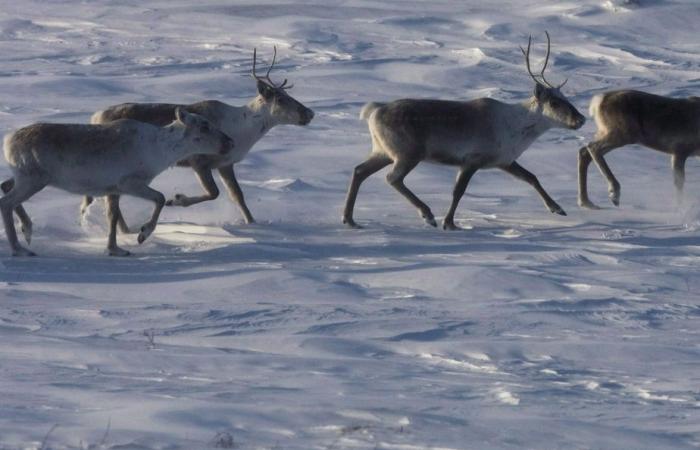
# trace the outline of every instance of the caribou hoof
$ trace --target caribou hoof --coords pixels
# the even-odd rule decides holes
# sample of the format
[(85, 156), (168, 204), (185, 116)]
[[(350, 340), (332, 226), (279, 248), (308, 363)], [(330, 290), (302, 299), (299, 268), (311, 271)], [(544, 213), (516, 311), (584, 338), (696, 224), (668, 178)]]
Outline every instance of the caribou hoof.
[(36, 253), (35, 253), (30, 250), (20, 246), (18, 246), (14, 249), (13, 250), (12, 255), (15, 256), (21, 256), (19, 257), (26, 256), (31, 256), (29, 257), (37, 256)]
[(137, 238), (138, 243), (141, 244), (151, 235), (154, 230), (154, 228), (148, 225), (143, 225), (145, 226), (142, 226), (139, 234)]
[(619, 207), (620, 201), (620, 193), (619, 191), (616, 191), (609, 193), (609, 197), (614, 206)]
[(597, 205), (593, 203), (589, 200), (578, 200), (578, 205), (582, 208), (594, 210), (599, 210), (602, 208)]
[(442, 225), (443, 230), (450, 231), (462, 230), (462, 228), (458, 226), (452, 221), (443, 221), (443, 227)]
[(557, 204), (554, 204), (549, 208), (550, 212), (563, 216), (565, 216), (567, 215), (565, 211)]
[(342, 221), (343, 223), (344, 224), (351, 228), (356, 229), (362, 229), (363, 227), (357, 224), (352, 218), (344, 217)]
[(455, 225), (454, 219), (452, 220), (448, 220), (444, 219), (442, 222), (442, 229), (446, 231), (461, 231), (465, 229), (456, 224)]
[(115, 247), (113, 248), (108, 248), (108, 255), (110, 256), (123, 257), (130, 256), (131, 254), (130, 252), (119, 247)]

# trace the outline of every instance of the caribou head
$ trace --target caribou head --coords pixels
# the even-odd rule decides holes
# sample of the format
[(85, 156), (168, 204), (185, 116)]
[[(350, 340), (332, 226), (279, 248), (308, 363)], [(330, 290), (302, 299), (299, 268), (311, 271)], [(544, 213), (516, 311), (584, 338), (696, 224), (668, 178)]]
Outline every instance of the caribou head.
[(282, 83), (277, 84), (271, 80), (270, 73), (276, 61), (276, 47), (275, 45), (272, 62), (264, 76), (260, 76), (256, 74), (256, 66), (257, 52), (254, 48), (252, 76), (257, 81), (257, 90), (262, 101), (269, 109), (270, 113), (279, 123), (288, 124), (306, 125), (311, 121), (314, 116), (314, 112), (288, 94), (287, 90), (291, 89), (294, 85), (288, 85), (285, 78)]
[(551, 120), (560, 127), (574, 129), (580, 128), (585, 122), (585, 118), (566, 98), (562, 93), (561, 89), (566, 83), (568, 79), (556, 86), (547, 81), (544, 73), (547, 67), (551, 48), (551, 43), (549, 33), (545, 31), (547, 39), (547, 51), (543, 65), (540, 73), (536, 75), (532, 73), (529, 57), (533, 38), (529, 36), (527, 50), (520, 48), (525, 57), (526, 65), (528, 72), (536, 84), (534, 91), (534, 98), (537, 103), (538, 110), (545, 116)]

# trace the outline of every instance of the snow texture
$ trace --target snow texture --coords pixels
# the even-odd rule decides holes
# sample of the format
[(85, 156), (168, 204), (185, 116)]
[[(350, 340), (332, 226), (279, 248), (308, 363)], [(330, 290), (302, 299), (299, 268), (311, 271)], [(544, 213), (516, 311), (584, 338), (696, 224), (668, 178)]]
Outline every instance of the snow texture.
[[(4, 236), (0, 240), (0, 449), (386, 449), (393, 450), (518, 449), (691, 449), (700, 447), (700, 214), (698, 162), (689, 161), (685, 200), (675, 204), (669, 157), (637, 146), (616, 151), (607, 158), (622, 184), (622, 206), (608, 205), (604, 180), (591, 165), (589, 185), (592, 201), (609, 207), (595, 212), (576, 207), (576, 152), (596, 131), (592, 120), (579, 130), (549, 130), (520, 159), (570, 215), (551, 215), (531, 187), (497, 170), (476, 173), (456, 215), (463, 231), (447, 232), (426, 226), (410, 205), (377, 174), (362, 184), (354, 217), (365, 229), (351, 230), (341, 225), (340, 214), (352, 169), (366, 157), (370, 144), (366, 124), (357, 117), (364, 102), (408, 97), (454, 99), (489, 97), (511, 102), (525, 100), (533, 88), (518, 47), (534, 35), (533, 62), (538, 68), (544, 54), (544, 29), (553, 36), (549, 81), (570, 80), (563, 91), (582, 113), (594, 94), (619, 87), (675, 96), (699, 95), (700, 55), (697, 39), (698, 1), (565, 0), (427, 1), (380, 0), (268, 1), (2, 0), (0, 11), (0, 132), (37, 122), (87, 122), (94, 111), (122, 102), (220, 100), (241, 106), (256, 94), (250, 74), (253, 46), (267, 62), (276, 44), (280, 63), (271, 77), (295, 84), (290, 93), (317, 113), (309, 127), (277, 126), (235, 167), (257, 224), (245, 226), (235, 205), (222, 194), (217, 200), (188, 208), (165, 208), (156, 233), (140, 247), (132, 234), (120, 240), (135, 256), (121, 259), (104, 256), (106, 229), (101, 201), (92, 206), (85, 224), (78, 222), (79, 197), (48, 188), (25, 204), (35, 223), (32, 258), (11, 258)], [(449, 206), (455, 169), (421, 163), (406, 182), (440, 216)], [(178, 168), (164, 172), (153, 184), (168, 195), (202, 191), (190, 170)], [(152, 205), (127, 198), (122, 205), (130, 225), (144, 222)], [(3, 161), (0, 176), (11, 173)]]

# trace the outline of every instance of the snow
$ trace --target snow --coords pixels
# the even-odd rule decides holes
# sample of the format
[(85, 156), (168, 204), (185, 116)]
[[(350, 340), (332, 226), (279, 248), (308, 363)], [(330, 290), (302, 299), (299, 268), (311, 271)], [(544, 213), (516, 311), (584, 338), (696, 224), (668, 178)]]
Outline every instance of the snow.
[[(124, 259), (105, 257), (106, 228), (100, 201), (91, 207), (86, 224), (78, 222), (79, 197), (48, 188), (25, 204), (35, 223), (32, 258), (11, 258), (4, 238), (0, 248), (0, 449), (398, 449), (690, 449), (700, 447), (700, 280), (700, 203), (693, 194), (700, 186), (697, 161), (689, 161), (685, 201), (676, 205), (668, 156), (634, 147), (612, 152), (607, 159), (622, 184), (622, 207), (609, 206), (604, 180), (591, 165), (589, 185), (592, 200), (608, 207), (596, 212), (576, 207), (576, 151), (595, 134), (592, 120), (579, 130), (549, 130), (520, 159), (570, 215), (551, 215), (531, 187), (498, 171), (481, 171), (473, 178), (455, 219), (465, 230), (451, 233), (427, 227), (412, 207), (383, 181), (384, 171), (366, 180), (359, 193), (355, 218), (365, 229), (349, 230), (339, 222), (351, 169), (365, 158), (370, 144), (366, 124), (356, 118), (364, 102), (409, 97), (464, 99), (486, 96), (513, 102), (523, 100), (533, 88), (518, 47), (534, 35), (533, 64), (540, 64), (544, 53), (544, 29), (553, 37), (549, 81), (569, 80), (564, 93), (584, 113), (593, 94), (624, 87), (677, 96), (698, 95), (700, 64), (696, 29), (700, 14), (697, 1), (449, 1), (331, 0), (324, 2), (258, 2), (2, 0), (0, 11), (0, 132), (39, 121), (86, 122), (94, 111), (124, 101), (190, 102), (210, 98), (241, 105), (255, 94), (250, 72), (253, 46), (268, 61), (276, 44), (280, 63), (271, 77), (295, 84), (290, 93), (318, 113), (309, 127), (284, 126), (273, 129), (236, 168), (256, 224), (244, 225), (237, 207), (225, 197), (188, 208), (166, 208), (155, 234), (139, 247), (133, 235), (119, 238), (134, 255)], [(406, 182), (440, 216), (448, 209), (455, 172), (452, 168), (422, 163)], [(202, 191), (190, 170), (176, 168), (163, 173), (153, 184), (168, 195)], [(152, 205), (126, 198), (122, 205), (130, 225), (145, 222)], [(3, 161), (0, 176), (10, 175)]]

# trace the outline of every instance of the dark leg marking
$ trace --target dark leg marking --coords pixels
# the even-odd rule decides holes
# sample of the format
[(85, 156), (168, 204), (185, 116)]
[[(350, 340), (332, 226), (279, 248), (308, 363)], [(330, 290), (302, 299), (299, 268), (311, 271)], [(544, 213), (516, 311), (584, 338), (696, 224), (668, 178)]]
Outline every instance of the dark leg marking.
[(346, 198), (345, 206), (343, 214), (343, 223), (354, 228), (362, 228), (356, 224), (353, 218), (354, 206), (361, 183), (368, 177), (390, 164), (392, 160), (386, 156), (377, 154), (372, 154), (367, 160), (355, 167), (351, 180)]

